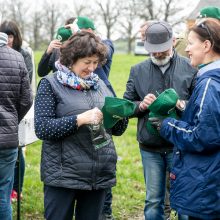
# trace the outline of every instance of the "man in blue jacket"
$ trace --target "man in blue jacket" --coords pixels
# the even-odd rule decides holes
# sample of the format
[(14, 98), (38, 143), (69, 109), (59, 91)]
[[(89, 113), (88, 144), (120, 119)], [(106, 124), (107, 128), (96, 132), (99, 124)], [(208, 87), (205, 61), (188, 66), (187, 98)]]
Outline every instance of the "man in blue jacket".
[[(175, 89), (181, 100), (188, 100), (189, 96), (191, 95), (194, 77), (197, 71), (190, 64), (188, 59), (177, 54), (173, 48), (175, 41), (171, 25), (166, 22), (158, 21), (148, 26), (145, 33), (145, 48), (150, 54), (150, 58), (132, 67), (124, 95), (125, 98), (136, 103), (136, 110), (133, 116), (138, 118), (137, 133), (137, 139), (139, 144), (143, 167), (146, 187), (146, 196), (144, 212), (145, 219), (154, 220), (164, 220), (164, 203), (166, 184), (166, 171), (170, 171), (172, 162), (172, 157), (173, 145), (163, 139), (159, 136), (151, 133), (147, 128), (147, 124), (150, 113), (148, 107), (156, 98), (158, 94), (169, 88)], [(181, 109), (184, 102), (178, 102), (177, 107)]]

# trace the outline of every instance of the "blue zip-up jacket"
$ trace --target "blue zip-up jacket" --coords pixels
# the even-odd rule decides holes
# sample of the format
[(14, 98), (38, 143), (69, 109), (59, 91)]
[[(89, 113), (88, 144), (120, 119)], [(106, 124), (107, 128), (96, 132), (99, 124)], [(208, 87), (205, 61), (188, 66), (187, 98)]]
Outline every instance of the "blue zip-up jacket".
[(216, 61), (206, 66), (199, 70), (197, 80), (196, 86), (190, 99), (186, 109), (182, 117), (181, 121), (170, 118), (164, 119), (160, 132), (161, 136), (173, 143), (174, 145), (173, 167), (170, 175), (171, 181), (171, 207), (179, 212), (178, 213), (209, 220), (214, 219), (220, 219), (220, 61)]

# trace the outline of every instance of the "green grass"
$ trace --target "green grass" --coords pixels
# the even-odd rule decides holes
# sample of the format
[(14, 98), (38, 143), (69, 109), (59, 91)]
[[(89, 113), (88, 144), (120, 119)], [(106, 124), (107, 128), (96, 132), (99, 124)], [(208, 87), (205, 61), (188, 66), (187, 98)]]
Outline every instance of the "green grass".
[[(113, 189), (113, 213), (116, 220), (126, 220), (128, 219), (133, 220), (137, 216), (142, 216), (145, 196), (145, 190), (138, 144), (136, 140), (136, 119), (131, 119), (129, 125), (129, 126), (125, 133), (120, 137), (114, 137), (114, 140), (119, 158), (117, 165), (117, 185)], [(43, 185), (40, 180), (40, 164), (41, 140), (31, 145), (27, 146), (26, 157), (26, 169), (23, 193), (23, 199), (21, 207), (21, 219), (29, 220), (32, 219), (34, 220), (43, 219)], [(131, 66), (146, 59), (144, 56), (136, 57), (132, 55), (127, 55), (115, 54), (112, 65), (110, 76), (110, 80), (119, 98), (123, 96), (128, 78)], [(36, 63), (37, 65), (42, 54), (42, 52), (36, 52), (35, 55)], [(14, 213), (14, 220), (16, 213), (16, 205), (13, 205)]]

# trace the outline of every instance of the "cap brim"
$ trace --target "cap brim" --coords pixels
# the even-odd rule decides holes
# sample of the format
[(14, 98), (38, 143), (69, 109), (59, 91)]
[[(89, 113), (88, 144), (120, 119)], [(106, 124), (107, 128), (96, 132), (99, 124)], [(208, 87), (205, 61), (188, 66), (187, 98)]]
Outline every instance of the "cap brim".
[(152, 44), (146, 41), (144, 42), (144, 46), (146, 50), (150, 53), (164, 52), (165, 51), (169, 50), (172, 46), (173, 42), (173, 38), (169, 39), (167, 42), (160, 44)]

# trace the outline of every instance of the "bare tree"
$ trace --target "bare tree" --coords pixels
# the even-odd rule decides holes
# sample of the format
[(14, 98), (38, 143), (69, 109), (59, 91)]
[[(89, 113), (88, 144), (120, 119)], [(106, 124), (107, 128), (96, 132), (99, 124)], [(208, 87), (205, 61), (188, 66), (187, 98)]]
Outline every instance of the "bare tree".
[(138, 8), (141, 8), (141, 10), (139, 10), (138, 9), (137, 14), (140, 18), (146, 20), (144, 21), (151, 20), (162, 20), (170, 22), (172, 25), (174, 20), (175, 20), (175, 24), (178, 23), (183, 20), (183, 19), (182, 15), (175, 19), (172, 18), (183, 9), (178, 3), (179, 0), (162, 0), (158, 1), (148, 0), (137, 0), (135, 1)]
[(73, 1), (73, 12), (74, 16), (78, 17), (76, 16), (82, 16), (84, 12), (85, 14), (86, 12), (86, 10), (87, 8), (85, 3), (84, 5), (82, 1), (80, 5), (79, 2), (74, 0)]
[(9, 17), (8, 3), (6, 2), (4, 1), (6, 0), (1, 0), (0, 3), (1, 7), (0, 8), (0, 23), (1, 23)]
[(179, 7), (178, 0), (162, 0), (158, 1), (148, 0), (129, 0), (125, 1), (121, 0), (121, 14), (120, 19), (118, 22), (121, 28), (120, 33), (121, 31), (122, 36), (126, 37), (128, 45), (128, 53), (132, 52), (131, 51), (131, 47), (132, 43), (136, 36), (139, 28), (141, 24), (141, 21), (154, 20), (162, 20), (170, 22), (172, 25), (179, 24), (177, 23), (184, 21), (183, 17), (179, 16), (175, 16), (184, 8)]
[(104, 1), (100, 0), (96, 0), (95, 4), (97, 9), (95, 11), (96, 15), (98, 15), (100, 19), (101, 19), (105, 26), (106, 27), (107, 37), (109, 40), (111, 37), (111, 33), (112, 35), (113, 30), (112, 30), (114, 26), (115, 25), (119, 15), (120, 11), (119, 7), (118, 6), (118, 2), (116, 1), (108, 0)]
[(33, 15), (31, 17), (31, 29), (33, 33), (33, 46), (34, 50), (38, 50), (40, 46), (40, 44), (42, 37), (40, 33), (41, 33), (41, 28), (43, 24), (42, 17), (42, 12), (38, 11), (34, 11)]
[(121, 11), (120, 16), (118, 22), (121, 34), (127, 41), (127, 52), (130, 53), (132, 48), (132, 43), (135, 38), (137, 31), (134, 31), (134, 27), (137, 27), (139, 24), (139, 19), (137, 15), (138, 9), (138, 5), (136, 4), (136, 0), (127, 0), (126, 2), (124, 1), (120, 3)]
[(60, 3), (55, 3), (57, 2), (46, 0), (43, 4), (44, 11), (43, 16), (43, 21), (45, 29), (48, 34), (50, 42), (52, 39), (53, 41), (54, 36), (56, 32), (56, 30), (58, 26), (61, 22), (62, 19), (63, 21), (63, 16), (62, 7)]
[(9, 16), (10, 19), (15, 21), (19, 26), (22, 36), (26, 35), (25, 34), (26, 18), (27, 12), (28, 14), (29, 8), (28, 6), (24, 1), (20, 0), (9, 0), (8, 3)]

